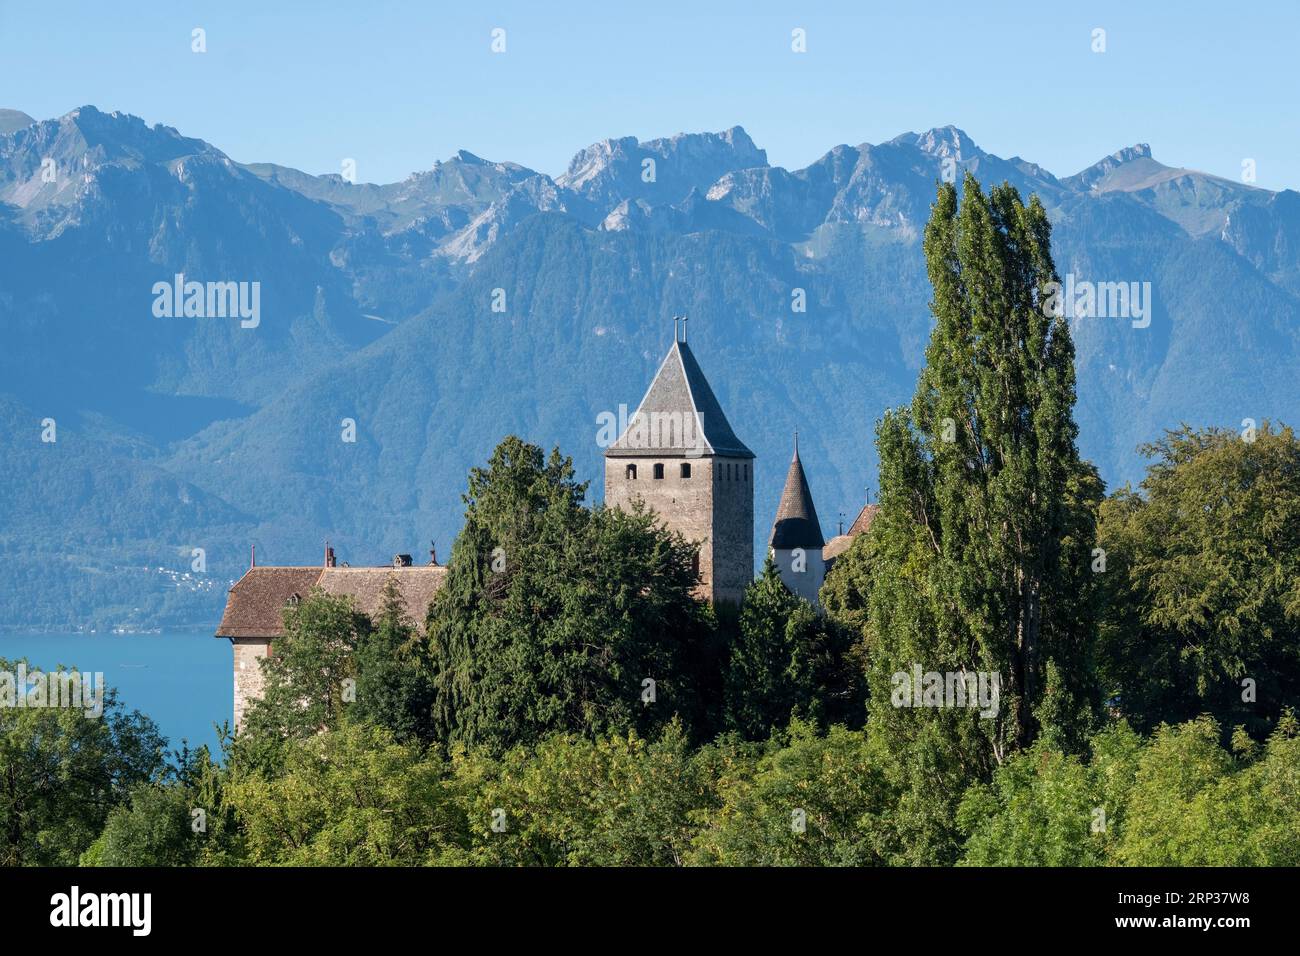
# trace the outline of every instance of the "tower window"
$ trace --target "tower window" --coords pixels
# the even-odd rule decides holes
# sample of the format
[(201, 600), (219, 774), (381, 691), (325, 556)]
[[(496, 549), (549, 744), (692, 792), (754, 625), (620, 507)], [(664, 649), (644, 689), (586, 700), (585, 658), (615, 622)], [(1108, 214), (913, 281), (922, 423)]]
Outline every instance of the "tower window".
[(726, 467), (727, 471), (727, 479), (728, 481), (732, 480), (732, 464), (729, 462)]
[(744, 480), (747, 481), (749, 480), (749, 471), (750, 467), (747, 462), (744, 466)]
[(680, 477), (684, 479), (689, 479), (691, 476), (691, 465), (688, 463), (682, 463), (680, 466)]
[(626, 467), (626, 478), (630, 480), (635, 480), (637, 477), (637, 466), (634, 464), (628, 464)]
[(656, 479), (663, 479), (665, 476), (663, 463), (656, 463), (653, 467), (653, 477)]

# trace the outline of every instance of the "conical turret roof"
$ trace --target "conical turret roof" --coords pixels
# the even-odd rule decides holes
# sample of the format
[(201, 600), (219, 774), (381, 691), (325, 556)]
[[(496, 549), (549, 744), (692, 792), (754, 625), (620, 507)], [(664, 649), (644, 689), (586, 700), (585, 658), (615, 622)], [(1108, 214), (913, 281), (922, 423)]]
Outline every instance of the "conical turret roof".
[(796, 435), (794, 452), (770, 537), (769, 548), (787, 550), (797, 548), (810, 549), (823, 548), (824, 540), (812, 497), (799, 455)]

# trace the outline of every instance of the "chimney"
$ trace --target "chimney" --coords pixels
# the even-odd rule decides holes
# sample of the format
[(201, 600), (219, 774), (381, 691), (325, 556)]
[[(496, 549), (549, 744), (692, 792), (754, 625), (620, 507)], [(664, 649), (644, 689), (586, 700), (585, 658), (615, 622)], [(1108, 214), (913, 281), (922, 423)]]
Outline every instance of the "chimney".
[(336, 567), (336, 558), (334, 549), (331, 547), (327, 541), (325, 545), (324, 566), (326, 568), (332, 568)]
[(393, 567), (408, 567), (412, 566), (412, 556), (409, 554), (396, 554), (393, 559)]

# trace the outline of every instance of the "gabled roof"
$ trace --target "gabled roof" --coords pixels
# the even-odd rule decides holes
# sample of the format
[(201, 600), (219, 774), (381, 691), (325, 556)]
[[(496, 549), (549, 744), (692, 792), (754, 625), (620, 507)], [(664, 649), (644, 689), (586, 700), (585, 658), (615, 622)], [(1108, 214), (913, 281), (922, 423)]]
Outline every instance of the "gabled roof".
[(824, 540), (800, 458), (796, 439), (795, 448), (769, 542), (769, 548), (784, 550), (799, 548), (823, 548)]
[(407, 616), (416, 627), (423, 627), (429, 604), (445, 579), (447, 567), (438, 565), (400, 567), (288, 567), (262, 566), (250, 568), (230, 590), (222, 620), (216, 632), (220, 638), (276, 638), (283, 635), (283, 611), (295, 594), (300, 599), (306, 598), (315, 586), (329, 594), (353, 596), (359, 610), (373, 618), (379, 609), (383, 590), (390, 576), (395, 578), (406, 604)]
[(605, 452), (606, 457), (638, 457), (648, 455), (680, 457), (719, 456), (751, 459), (755, 456), (734, 433), (719, 403), (688, 345), (675, 340), (637, 410), (629, 419), (627, 429)]
[(283, 609), (295, 595), (305, 599), (321, 575), (322, 567), (283, 567), (263, 566), (250, 568), (230, 590), (221, 622), (216, 633), (219, 638), (278, 637), (283, 633)]
[(861, 510), (847, 532), (832, 538), (825, 546), (823, 550), (823, 559), (828, 561), (838, 556), (847, 550), (859, 536), (867, 533), (880, 509), (879, 504), (867, 504)]
[(326, 593), (337, 595), (350, 595), (355, 599), (358, 609), (374, 619), (381, 608), (383, 591), (390, 577), (396, 580), (406, 606), (406, 615), (413, 624), (423, 627), (431, 601), (443, 583), (447, 570), (444, 566), (425, 565), (400, 567), (330, 567), (322, 571), (318, 585)]
[(854, 536), (867, 533), (880, 509), (879, 504), (866, 504), (859, 513), (857, 517), (849, 529), (848, 534)]

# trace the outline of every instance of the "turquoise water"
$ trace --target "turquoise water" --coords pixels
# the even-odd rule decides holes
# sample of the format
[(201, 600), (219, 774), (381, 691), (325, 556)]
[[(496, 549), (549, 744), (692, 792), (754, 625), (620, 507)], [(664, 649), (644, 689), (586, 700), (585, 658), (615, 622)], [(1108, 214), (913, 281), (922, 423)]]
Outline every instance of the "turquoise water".
[(11, 661), (25, 657), (33, 669), (49, 670), (61, 663), (77, 671), (103, 672), (105, 684), (118, 689), (119, 699), (127, 710), (138, 710), (152, 718), (175, 749), (186, 738), (192, 747), (206, 743), (219, 758), (215, 725), (232, 719), (233, 674), (231, 644), (208, 633), (184, 633), (104, 635), (68, 634), (0, 634), (0, 656)]

